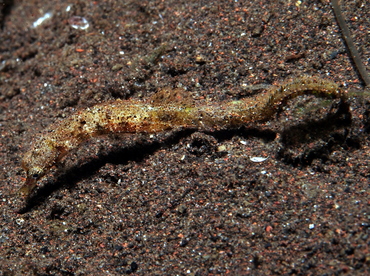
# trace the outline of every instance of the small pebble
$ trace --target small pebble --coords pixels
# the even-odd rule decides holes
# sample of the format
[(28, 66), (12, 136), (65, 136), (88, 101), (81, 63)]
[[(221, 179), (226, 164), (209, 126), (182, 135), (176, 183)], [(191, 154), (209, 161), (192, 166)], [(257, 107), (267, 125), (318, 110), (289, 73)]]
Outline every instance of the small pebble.
[(87, 29), (89, 27), (89, 23), (88, 22), (84, 17), (76, 16), (72, 16), (72, 17), (68, 19), (68, 21), (72, 28), (76, 29), (83, 30)]

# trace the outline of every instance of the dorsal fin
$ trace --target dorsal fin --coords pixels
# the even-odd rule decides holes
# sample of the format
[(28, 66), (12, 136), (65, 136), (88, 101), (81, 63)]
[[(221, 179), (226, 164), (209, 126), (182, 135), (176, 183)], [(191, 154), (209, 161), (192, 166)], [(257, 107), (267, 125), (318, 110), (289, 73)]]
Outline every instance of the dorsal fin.
[(195, 105), (194, 99), (192, 97), (190, 93), (183, 88), (175, 88), (166, 87), (159, 89), (158, 92), (153, 95), (149, 98), (149, 102), (154, 106), (159, 106), (171, 104), (172, 105), (176, 105), (190, 107)]

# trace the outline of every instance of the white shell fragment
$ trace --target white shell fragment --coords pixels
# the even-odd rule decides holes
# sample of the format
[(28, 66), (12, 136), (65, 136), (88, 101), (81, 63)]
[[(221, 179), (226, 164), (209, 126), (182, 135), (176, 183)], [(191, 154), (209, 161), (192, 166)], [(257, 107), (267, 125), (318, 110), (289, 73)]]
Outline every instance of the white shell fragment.
[(76, 29), (83, 30), (87, 29), (89, 26), (89, 22), (83, 17), (77, 16), (73, 16), (68, 19), (68, 23), (70, 24), (72, 28)]
[(44, 21), (51, 18), (53, 14), (50, 12), (45, 13), (42, 17), (38, 18), (34, 23), (33, 21), (32, 27), (35, 28), (42, 24)]
[(269, 158), (267, 157), (250, 157), (250, 160), (253, 162), (260, 163), (258, 162), (263, 162)]

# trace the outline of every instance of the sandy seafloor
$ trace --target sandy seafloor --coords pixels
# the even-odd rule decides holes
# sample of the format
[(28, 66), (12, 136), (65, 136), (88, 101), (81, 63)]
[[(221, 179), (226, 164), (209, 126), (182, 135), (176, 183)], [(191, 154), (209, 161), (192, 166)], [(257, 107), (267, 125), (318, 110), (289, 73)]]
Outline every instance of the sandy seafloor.
[[(370, 201), (369, 192), (370, 100), (349, 56), (328, 0), (300, 1), (193, 1), (136, 1), (80, 1), (2, 0), (0, 20), (0, 148), (0, 275), (338, 275), (367, 275), (370, 263)], [(263, 123), (252, 123), (239, 128), (205, 132), (180, 130), (152, 135), (114, 135), (92, 139), (70, 154), (40, 182), (34, 194), (27, 200), (16, 195), (26, 175), (21, 167), (22, 156), (51, 123), (60, 121), (77, 111), (98, 103), (119, 99), (140, 99), (144, 101), (160, 91), (180, 91), (198, 104), (233, 100), (264, 92), (262, 88), (291, 80), (305, 75), (330, 79), (350, 91), (349, 108), (335, 100), (324, 100), (309, 96), (297, 97), (281, 107), (280, 114)], [(363, 0), (341, 1), (341, 7), (364, 64), (369, 71), (370, 46), (369, 5)], [(84, 17), (89, 25), (87, 29), (73, 29), (74, 16)], [(264, 162), (252, 162), (251, 157), (268, 157)]]

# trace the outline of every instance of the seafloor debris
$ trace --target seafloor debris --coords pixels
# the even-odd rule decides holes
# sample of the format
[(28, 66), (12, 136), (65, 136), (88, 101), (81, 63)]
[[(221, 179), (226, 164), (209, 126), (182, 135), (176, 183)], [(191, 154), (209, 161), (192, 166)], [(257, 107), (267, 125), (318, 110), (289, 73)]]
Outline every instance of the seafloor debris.
[(87, 29), (89, 26), (89, 22), (84, 17), (78, 16), (73, 16), (68, 19), (68, 23), (70, 24), (72, 28), (76, 29), (83, 30)]
[(42, 16), (37, 19), (37, 20), (33, 22), (32, 27), (35, 28), (39, 26), (43, 23), (48, 19), (50, 19), (53, 15), (53, 13), (52, 12), (48, 12), (46, 13)]

